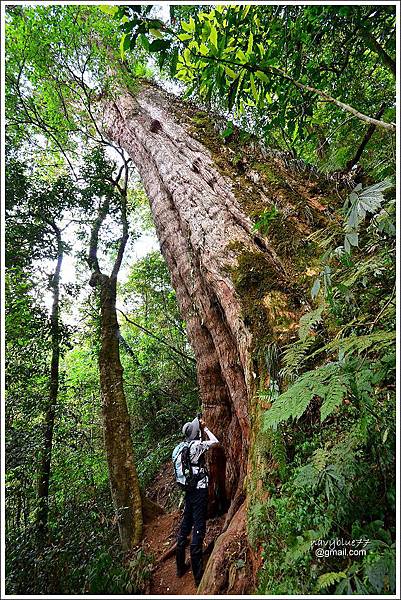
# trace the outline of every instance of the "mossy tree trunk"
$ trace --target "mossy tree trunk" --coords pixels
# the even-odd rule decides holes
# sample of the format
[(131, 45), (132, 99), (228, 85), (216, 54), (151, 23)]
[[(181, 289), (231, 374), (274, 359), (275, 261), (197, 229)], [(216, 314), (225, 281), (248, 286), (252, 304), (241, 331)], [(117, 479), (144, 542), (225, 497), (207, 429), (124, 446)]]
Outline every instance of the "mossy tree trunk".
[[(97, 257), (99, 232), (104, 221), (109, 214), (111, 198), (106, 195), (100, 205), (97, 217), (92, 227), (88, 259), (88, 263), (92, 270), (90, 284), (97, 289), (100, 301), (100, 327), (101, 337), (100, 341), (99, 364), (102, 405), (103, 430), (108, 467), (110, 488), (116, 515), (122, 550), (127, 551), (140, 542), (142, 535), (142, 503), (139, 483), (135, 466), (130, 428), (130, 421), (123, 384), (123, 369), (120, 358), (119, 345), (119, 330), (116, 309), (117, 280), (128, 238), (128, 223), (126, 211), (128, 176), (128, 161), (124, 160), (124, 165), (116, 179), (112, 183), (119, 193), (122, 225), (122, 235), (119, 242), (116, 258), (110, 276), (102, 273)], [(120, 185), (120, 179), (124, 171), (124, 183)]]
[[(255, 349), (285, 337), (298, 318), (302, 305), (292, 282), (293, 274), (288, 270), (285, 252), (280, 258), (271, 240), (255, 232), (249, 215), (256, 205), (261, 211), (276, 202), (272, 196), (273, 184), (269, 185), (266, 175), (255, 170), (246, 154), (238, 160), (232, 147), (226, 146), (214, 129), (208, 116), (145, 81), (135, 96), (127, 92), (104, 105), (102, 124), (107, 137), (125, 149), (137, 167), (149, 199), (162, 252), (168, 265), (190, 341), (196, 355), (198, 380), (206, 423), (222, 442), (210, 457), (213, 473), (211, 495), (211, 508), (228, 508), (223, 542), (208, 564), (226, 573), (227, 554), (238, 536), (239, 523), (245, 532), (245, 520), (234, 517), (246, 499), (248, 490), (255, 489), (253, 470), (258, 467), (251, 439), (257, 448), (259, 416), (254, 393), (262, 372)], [(285, 198), (286, 210), (297, 201), (304, 204), (305, 219), (299, 216), (288, 218), (284, 224), (284, 244), (296, 244), (295, 231), (299, 237), (305, 237), (314, 214), (324, 209), (308, 191), (300, 188), (296, 200)], [(222, 593), (230, 587), (235, 592), (235, 585), (225, 577), (215, 580), (208, 566), (200, 590), (209, 593)]]
[(91, 280), (97, 282), (100, 297), (101, 343), (99, 355), (99, 364), (104, 438), (108, 467), (110, 487), (117, 518), (121, 546), (123, 550), (127, 550), (140, 542), (142, 534), (142, 506), (141, 495), (134, 460), (130, 428), (130, 420), (123, 385), (123, 368), (121, 363), (119, 350), (118, 323), (116, 311), (116, 293), (117, 277), (99, 274)]

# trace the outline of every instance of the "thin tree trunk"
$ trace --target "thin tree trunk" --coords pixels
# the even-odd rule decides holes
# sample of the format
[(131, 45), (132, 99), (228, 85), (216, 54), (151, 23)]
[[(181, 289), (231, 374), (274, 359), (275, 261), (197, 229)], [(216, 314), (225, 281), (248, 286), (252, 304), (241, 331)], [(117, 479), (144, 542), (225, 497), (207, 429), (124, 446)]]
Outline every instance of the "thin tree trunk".
[[(119, 329), (116, 308), (116, 295), (117, 279), (128, 237), (128, 224), (126, 210), (128, 175), (128, 164), (126, 160), (117, 177), (112, 183), (120, 193), (122, 226), (123, 230), (119, 245), (115, 262), (110, 277), (101, 272), (97, 256), (99, 231), (110, 209), (110, 198), (106, 197), (99, 208), (98, 216), (93, 225), (91, 235), (88, 262), (92, 270), (90, 284), (99, 290), (101, 309), (100, 319), (101, 337), (101, 345), (99, 355), (99, 366), (102, 403), (103, 430), (107, 459), (111, 494), (116, 514), (121, 546), (125, 552), (140, 542), (142, 535), (142, 505), (140, 488), (134, 462), (129, 415), (123, 385), (123, 369), (121, 364), (119, 348)], [(124, 169), (124, 183), (120, 185), (120, 179)]]
[(60, 337), (59, 304), (59, 293), (60, 275), (63, 258), (63, 245), (61, 237), (61, 232), (55, 224), (51, 223), (57, 239), (57, 260), (56, 267), (51, 282), (51, 286), (53, 294), (53, 299), (51, 317), (51, 349), (52, 347), (50, 378), (50, 390), (45, 417), (44, 430), (44, 436), (41, 460), (38, 476), (38, 495), (37, 528), (38, 542), (42, 545), (46, 543), (48, 531), (49, 491), (52, 448), (53, 434), (59, 384)]
[(101, 347), (99, 356), (100, 379), (102, 398), (102, 409), (104, 436), (108, 465), (111, 492), (116, 513), (121, 545), (124, 551), (139, 543), (142, 535), (142, 513), (141, 498), (138, 480), (135, 468), (130, 428), (130, 420), (123, 385), (123, 370), (120, 359), (119, 349), (118, 324), (116, 310), (116, 278), (100, 274), (101, 326)]

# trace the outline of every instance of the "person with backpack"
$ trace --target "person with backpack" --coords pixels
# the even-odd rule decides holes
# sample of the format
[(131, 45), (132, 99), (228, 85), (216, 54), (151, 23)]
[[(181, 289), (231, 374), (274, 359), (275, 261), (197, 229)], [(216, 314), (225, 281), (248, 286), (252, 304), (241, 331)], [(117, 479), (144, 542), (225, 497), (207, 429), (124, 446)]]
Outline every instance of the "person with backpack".
[[(176, 558), (177, 576), (182, 577), (188, 569), (185, 560), (185, 550), (188, 536), (193, 528), (190, 550), (191, 563), (195, 584), (198, 588), (203, 574), (203, 562), (202, 549), (206, 528), (208, 497), (208, 474), (205, 461), (205, 452), (213, 445), (218, 443), (218, 439), (213, 435), (200, 418), (196, 417), (192, 422), (186, 422), (182, 429), (184, 440), (174, 450), (172, 455), (176, 481), (181, 488), (185, 490), (185, 503), (183, 515), (177, 539)], [(202, 440), (202, 431), (206, 434), (208, 440)]]

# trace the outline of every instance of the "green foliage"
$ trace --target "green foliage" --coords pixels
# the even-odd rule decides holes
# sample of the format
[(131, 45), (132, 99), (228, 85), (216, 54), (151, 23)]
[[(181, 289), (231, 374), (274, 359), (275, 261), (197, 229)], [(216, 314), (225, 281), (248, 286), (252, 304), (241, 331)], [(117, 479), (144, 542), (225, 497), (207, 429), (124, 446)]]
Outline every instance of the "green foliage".
[[(12, 593), (90, 593), (100, 594), (143, 593), (148, 587), (152, 559), (140, 550), (127, 562), (118, 550), (118, 534), (109, 489), (108, 472), (102, 433), (101, 404), (97, 360), (99, 337), (99, 301), (90, 294), (80, 307), (80, 328), (74, 331), (70, 347), (63, 342), (60, 370), (60, 386), (53, 437), (49, 505), (49, 545), (43, 548), (37, 547), (35, 532), (36, 480), (41, 448), (44, 398), (48, 398), (48, 375), (50, 350), (48, 336), (48, 316), (43, 303), (42, 289), (48, 284), (35, 274), (35, 257), (52, 257), (54, 249), (41, 219), (54, 215), (61, 219), (61, 212), (75, 195), (70, 215), (81, 217), (83, 223), (79, 230), (80, 243), (87, 242), (88, 236), (84, 216), (95, 214), (100, 197), (110, 196), (111, 208), (108, 224), (101, 233), (102, 263), (107, 263), (115, 241), (115, 228), (118, 224), (118, 200), (108, 182), (114, 171), (104, 152), (96, 148), (83, 157), (84, 183), (77, 188), (65, 179), (43, 182), (39, 173), (30, 175), (14, 161), (7, 172), (10, 183), (7, 208), (10, 227), (8, 234), (9, 263), (17, 265), (7, 270), (7, 441), (7, 589)], [(165, 263), (156, 251), (134, 264), (125, 285), (119, 287), (120, 298), (131, 306), (128, 314), (142, 329), (128, 323), (121, 328), (135, 358), (122, 347), (122, 358), (125, 368), (125, 386), (132, 424), (132, 439), (141, 486), (150, 486), (161, 466), (169, 459), (182, 424), (196, 411), (198, 400), (194, 363)], [(143, 203), (143, 194), (130, 189), (129, 196), (132, 221), (139, 228), (145, 215), (147, 230), (150, 225)], [(35, 228), (28, 229), (30, 213), (34, 218)], [(25, 236), (30, 243), (22, 247), (18, 240)], [(81, 251), (81, 256), (86, 262), (86, 251)]]
[(317, 309), (310, 311), (301, 317), (299, 323), (299, 328), (298, 333), (300, 341), (305, 341), (312, 331), (315, 326), (322, 321), (322, 313), (324, 309), (324, 305), (317, 308)]
[(322, 400), (321, 413), (321, 422), (336, 409), (343, 399), (349, 387), (347, 376), (341, 367), (338, 363), (330, 363), (319, 368), (304, 374), (297, 379), (295, 383), (274, 402), (272, 408), (266, 413), (265, 420), (265, 427), (271, 427), (276, 428), (278, 424), (291, 418), (296, 420), (300, 418), (304, 413), (312, 399), (318, 397)]
[[(272, 429), (284, 439), (287, 461), (285, 473), (280, 476), (280, 485), (272, 489), (268, 502), (259, 507), (259, 524), (252, 529), (254, 543), (263, 545), (264, 563), (259, 575), (259, 592), (274, 594), (306, 594), (311, 592), (345, 594), (387, 594), (395, 590), (394, 507), (395, 396), (394, 391), (395, 363), (395, 313), (394, 290), (395, 266), (394, 213), (386, 210), (386, 226), (381, 228), (373, 211), (377, 214), (381, 207), (392, 206), (392, 201), (380, 196), (380, 185), (367, 192), (368, 201), (356, 221), (360, 238), (351, 255), (337, 251), (345, 230), (335, 225), (321, 236), (314, 236), (323, 249), (323, 284), (316, 294), (320, 304), (301, 317), (297, 340), (288, 345), (283, 352), (279, 383), (286, 390), (271, 398), (272, 406), (265, 412), (264, 423), (266, 430)], [(335, 557), (316, 558), (311, 547), (312, 540), (337, 538), (370, 540), (365, 555), (351, 559)], [(358, 196), (345, 206), (343, 216), (349, 214), (351, 205), (357, 210)]]
[(159, 467), (169, 459), (182, 423), (188, 420), (188, 416), (196, 412), (198, 405), (195, 364), (185, 333), (185, 325), (182, 321), (178, 309), (175, 293), (171, 287), (169, 273), (165, 262), (159, 252), (152, 252), (133, 264), (126, 283), (120, 286), (120, 292), (128, 309), (127, 322), (122, 318), (122, 334), (129, 348), (135, 348), (135, 359), (126, 349), (122, 355), (126, 384), (128, 405), (132, 417), (135, 454), (139, 461), (138, 466), (139, 475), (144, 486), (151, 482)]
[[(149, 8), (119, 7), (114, 16), (122, 25), (124, 44), (129, 36), (131, 50), (141, 45), (148, 52), (156, 53), (160, 68), (187, 85), (187, 94), (228, 110), (234, 118), (262, 133), (270, 145), (278, 146), (320, 165), (327, 171), (342, 169), (354, 155), (364, 135), (365, 126), (318, 93), (325, 92), (373, 117), (383, 105), (385, 109), (383, 119), (394, 120), (394, 98), (395, 48), (394, 11), (390, 6), (374, 12), (368, 7), (352, 7), (345, 13), (340, 6), (285, 7), (279, 11), (272, 7), (249, 6), (205, 7), (173, 7), (170, 22), (166, 23), (149, 15)], [(378, 129), (375, 135), (378, 153), (375, 157), (373, 142), (367, 144), (362, 162), (378, 177), (394, 170), (394, 143), (386, 131)], [(385, 154), (393, 155), (391, 168)]]
[(343, 209), (346, 213), (345, 222), (345, 230), (344, 251), (350, 254), (351, 246), (358, 246), (358, 228), (365, 218), (367, 213), (377, 213), (381, 207), (384, 200), (383, 192), (393, 187), (392, 181), (386, 180), (363, 189), (362, 184), (358, 184), (346, 199)]
[(265, 209), (256, 221), (253, 226), (253, 231), (258, 231), (264, 235), (267, 235), (270, 227), (274, 221), (278, 214), (277, 207), (273, 205), (271, 209)]
[(346, 578), (346, 574), (341, 571), (339, 572), (332, 572), (326, 573), (320, 576), (317, 581), (316, 588), (318, 592), (325, 589), (330, 587), (334, 584)]
[(146, 592), (153, 561), (151, 556), (147, 554), (140, 548), (127, 560), (122, 564), (115, 561), (115, 557), (106, 552), (99, 552), (88, 565), (87, 584), (87, 592), (93, 594), (100, 594), (109, 593), (119, 594), (123, 593), (128, 594), (141, 594)]
[[(147, 63), (185, 86), (185, 95), (224, 113), (223, 143), (228, 143), (237, 124), (258, 135), (265, 144), (299, 157), (326, 172), (346, 169), (365, 135), (367, 126), (318, 94), (324, 91), (372, 117), (383, 107), (382, 121), (394, 121), (394, 82), (392, 67), (395, 46), (393, 6), (170, 6), (170, 22), (162, 23), (151, 6), (9, 6), (6, 12), (6, 107), (8, 120), (6, 201), (7, 455), (6, 495), (7, 591), (12, 594), (129, 594), (146, 592), (152, 559), (140, 549), (125, 561), (118, 548), (102, 435), (97, 360), (99, 303), (89, 293), (80, 310), (80, 329), (64, 336), (59, 396), (54, 434), (49, 503), (49, 545), (39, 549), (35, 543), (36, 479), (42, 435), (43, 399), (47, 395), (50, 348), (43, 290), (49, 282), (42, 263), (56, 256), (48, 221), (62, 216), (80, 222), (76, 240), (83, 245), (102, 197), (111, 197), (109, 227), (100, 232), (101, 258), (107, 266), (115, 253), (120, 204), (109, 183), (115, 169), (100, 148), (106, 144), (95, 115), (99, 100), (112, 99), (122, 85), (133, 94), (140, 78), (152, 76)], [(334, 214), (329, 227), (309, 240), (322, 247), (322, 269), (312, 289), (312, 304), (301, 318), (297, 339), (284, 349), (279, 370), (276, 345), (270, 344), (262, 357), (273, 378), (268, 389), (259, 394), (273, 404), (264, 417), (265, 430), (272, 433), (268, 453), (272, 474), (261, 473), (270, 499), (250, 505), (248, 527), (251, 544), (262, 547), (263, 564), (259, 574), (260, 593), (308, 595), (311, 591), (369, 595), (395, 592), (394, 378), (395, 374), (395, 202), (388, 191), (395, 164), (394, 136), (377, 127), (366, 145), (354, 177), (355, 185), (341, 211), (329, 205)], [(164, 260), (155, 252), (134, 263), (118, 293), (129, 321), (120, 316), (124, 381), (132, 427), (132, 440), (142, 487), (147, 487), (170, 454), (181, 426), (198, 407), (195, 367)], [(339, 536), (370, 538), (367, 556), (357, 561), (317, 559), (310, 550), (311, 541)], [(253, 285), (258, 295), (267, 266), (250, 255), (241, 276), (244, 290)], [(271, 208), (259, 214), (253, 230), (269, 236), (285, 218), (272, 201)], [(130, 189), (128, 201), (132, 222), (143, 219), (143, 192)], [(62, 311), (66, 310), (68, 290), (62, 292)], [(76, 184), (72, 172), (79, 167), (82, 179)], [(70, 303), (76, 299), (77, 288), (72, 288)], [(82, 245), (77, 254), (86, 259)]]
[[(312, 330), (317, 323), (321, 323), (325, 304), (320, 306), (301, 317), (299, 329), (299, 340), (288, 347), (284, 355), (283, 375), (293, 375), (309, 361), (319, 359), (322, 355), (331, 356), (338, 352), (338, 360), (326, 363), (302, 374), (279, 396), (265, 416), (265, 427), (275, 427), (291, 418), (297, 420), (303, 415), (313, 399), (319, 398), (322, 402), (320, 408), (321, 423), (338, 408), (345, 397), (354, 393), (354, 378), (360, 378), (360, 361), (352, 355), (363, 356), (376, 355), (380, 352), (385, 352), (394, 345), (395, 330), (379, 329), (358, 335), (351, 327), (347, 328), (347, 334), (337, 335), (324, 343), (318, 339)], [(358, 188), (359, 195), (354, 191), (345, 204), (347, 214), (345, 226), (346, 236), (353, 228), (358, 229), (367, 212), (373, 213), (378, 211), (384, 200), (382, 192), (392, 186), (390, 182), (385, 181), (362, 190)], [(337, 289), (342, 293), (355, 283), (362, 273), (360, 265), (352, 270), (352, 276), (340, 282)], [(326, 299), (335, 313), (332, 278), (325, 278)], [(367, 278), (372, 267), (371, 260), (364, 271), (364, 277)], [(328, 257), (338, 254), (337, 250), (325, 253)], [(352, 268), (354, 264), (345, 262)], [(317, 343), (319, 348), (312, 349)], [(368, 377), (368, 372), (362, 371)]]

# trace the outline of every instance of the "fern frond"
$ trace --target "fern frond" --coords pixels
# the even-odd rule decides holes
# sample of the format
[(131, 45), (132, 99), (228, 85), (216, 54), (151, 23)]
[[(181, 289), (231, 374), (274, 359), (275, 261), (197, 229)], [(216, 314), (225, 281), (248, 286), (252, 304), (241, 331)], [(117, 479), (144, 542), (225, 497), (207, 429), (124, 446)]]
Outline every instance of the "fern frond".
[(307, 313), (300, 318), (299, 325), (298, 335), (300, 340), (305, 340), (310, 333), (313, 327), (322, 320), (322, 313), (325, 306), (321, 306)]
[(360, 354), (364, 351), (371, 352), (380, 350), (393, 345), (396, 337), (396, 331), (386, 331), (382, 330), (369, 334), (361, 335), (359, 336), (355, 335), (343, 338), (337, 338), (331, 341), (308, 356), (308, 358), (314, 357), (323, 352), (333, 352), (341, 349), (344, 355), (351, 355), (355, 353)]
[(352, 269), (347, 269), (342, 272), (340, 272), (337, 278), (338, 283), (340, 283), (345, 286), (349, 288), (353, 286), (357, 280), (366, 276), (373, 272), (380, 266), (377, 255), (373, 255), (363, 260), (358, 261), (358, 263), (352, 266)]
[(296, 487), (305, 488), (310, 488), (315, 486), (317, 482), (318, 473), (312, 463), (308, 463), (298, 469), (297, 473), (294, 479), (294, 483)]
[(328, 588), (329, 587), (345, 578), (347, 574), (342, 571), (340, 572), (329, 572), (324, 574), (319, 577), (317, 581), (316, 586), (317, 591)]
[(280, 375), (289, 379), (298, 373), (305, 361), (305, 358), (308, 352), (312, 347), (315, 342), (314, 336), (310, 336), (295, 342), (286, 348), (283, 357), (284, 367), (280, 370)]
[(330, 388), (331, 380), (340, 374), (340, 367), (339, 363), (328, 363), (315, 370), (309, 371), (299, 377), (293, 385), (285, 392), (280, 395), (273, 404), (271, 408), (266, 412), (264, 422), (265, 428), (271, 428), (276, 429), (279, 423), (292, 419), (297, 420), (303, 415), (313, 397), (317, 396), (325, 400)]
[(280, 478), (283, 479), (285, 475), (286, 471), (286, 464), (287, 460), (285, 444), (284, 443), (283, 438), (280, 432), (276, 432), (273, 436), (271, 450), (271, 454), (273, 459), (277, 465), (277, 468)]
[(347, 383), (348, 383), (347, 379), (343, 376), (339, 376), (331, 379), (324, 401), (321, 407), (320, 412), (321, 422), (322, 422), (340, 405), (348, 390)]
[(318, 448), (313, 454), (312, 458), (312, 462), (313, 466), (319, 474), (326, 466), (328, 462), (329, 458), (329, 453), (326, 449), (322, 448)]
[(265, 414), (265, 427), (276, 429), (278, 424), (291, 418), (296, 420), (300, 418), (305, 411), (313, 397), (317, 396), (323, 399), (323, 403), (321, 409), (321, 423), (327, 418), (342, 401), (348, 390), (348, 378), (341, 372), (339, 363), (329, 363), (317, 369), (308, 372), (304, 374), (285, 392), (278, 397), (269, 411)]

